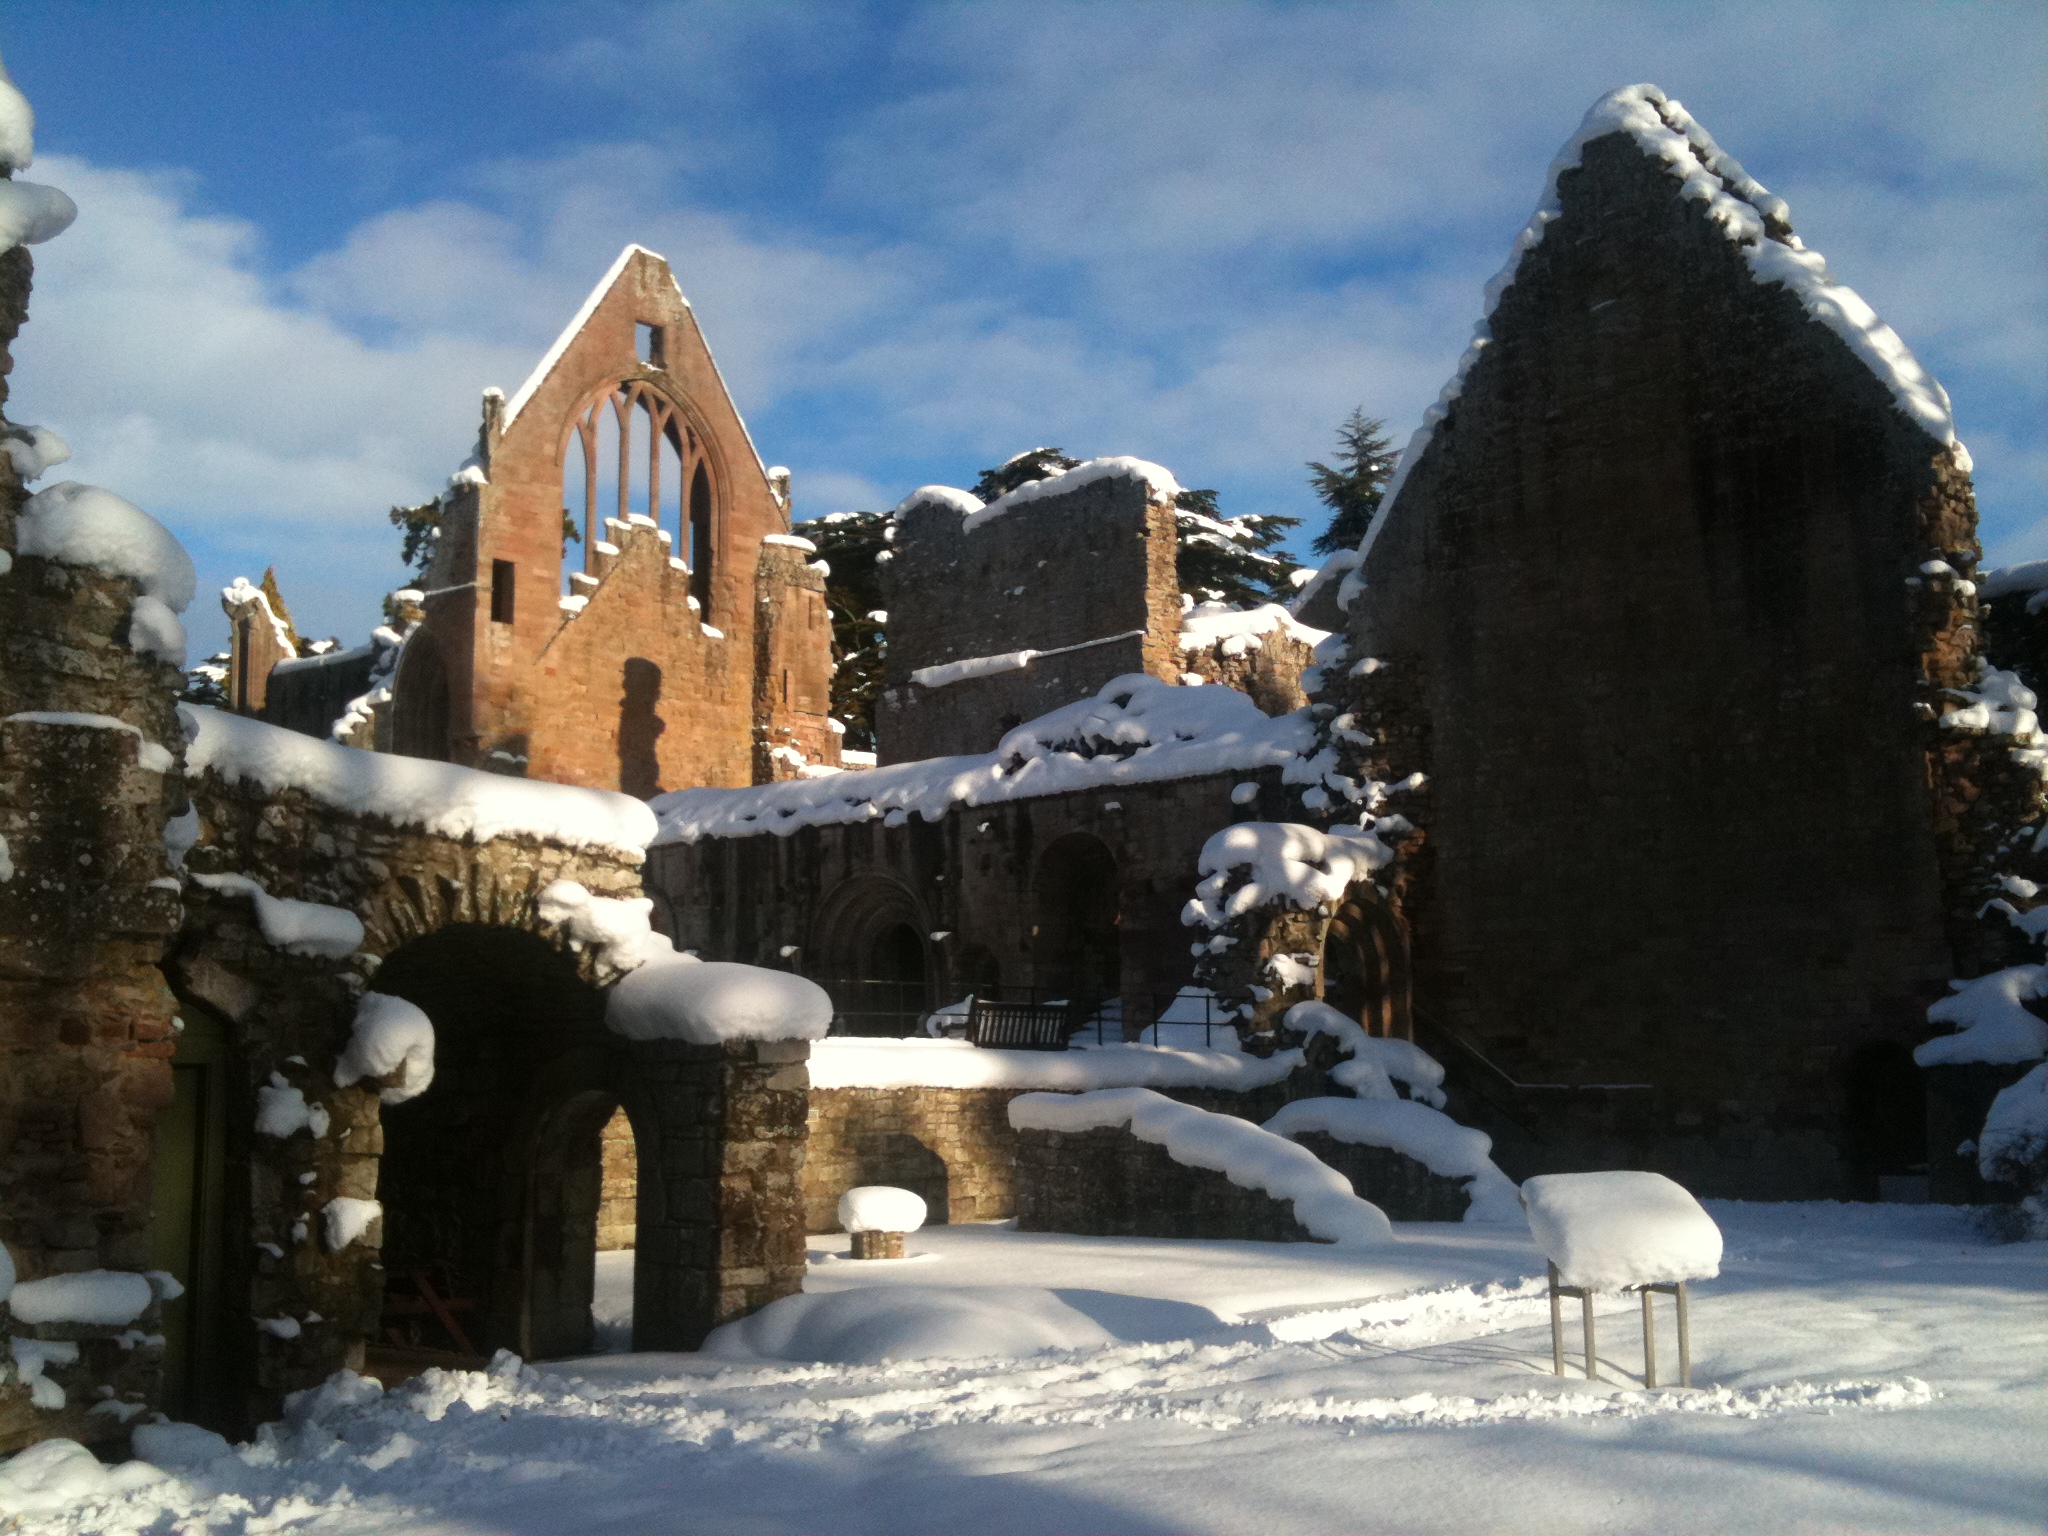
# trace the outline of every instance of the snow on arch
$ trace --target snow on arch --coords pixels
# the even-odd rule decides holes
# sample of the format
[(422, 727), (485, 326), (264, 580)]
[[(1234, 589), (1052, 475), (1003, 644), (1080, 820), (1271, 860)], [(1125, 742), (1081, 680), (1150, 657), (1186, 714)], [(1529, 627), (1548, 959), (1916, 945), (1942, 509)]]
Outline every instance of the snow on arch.
[(1834, 281), (1821, 254), (1806, 247), (1792, 230), (1790, 207), (1749, 175), (1678, 102), (1652, 83), (1622, 87), (1597, 100), (1550, 166), (1543, 195), (1532, 217), (1514, 241), (1507, 262), (1485, 287), (1483, 313), (1453, 374), (1401, 452), (1378, 507), (1339, 588), (1338, 606), (1349, 609), (1364, 588), (1364, 562), (1396, 505), (1406, 480), (1463, 389), (1468, 374), (1491, 340), (1490, 319), (1505, 292), (1514, 284), (1523, 255), (1543, 242), (1548, 226), (1562, 216), (1557, 184), (1563, 172), (1578, 168), (1586, 145), (1615, 133), (1626, 133), (1679, 183), (1679, 197), (1705, 203), (1708, 216), (1743, 256), (1757, 284), (1780, 284), (1797, 298), (1808, 316), (1834, 332), (1891, 393), (1898, 409), (1953, 455), (1957, 468), (1966, 473), (1973, 467), (1967, 449), (1957, 437), (1948, 393), (1858, 293)]

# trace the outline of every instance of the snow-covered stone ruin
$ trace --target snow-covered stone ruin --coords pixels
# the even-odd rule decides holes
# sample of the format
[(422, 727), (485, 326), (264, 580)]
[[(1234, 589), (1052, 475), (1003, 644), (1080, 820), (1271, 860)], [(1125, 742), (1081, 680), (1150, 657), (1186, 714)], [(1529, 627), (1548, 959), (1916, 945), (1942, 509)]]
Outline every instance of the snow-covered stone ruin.
[[(2034, 691), (2048, 679), (2048, 565), (1980, 573), (1970, 464), (1939, 383), (1794, 232), (1790, 213), (1660, 90), (1638, 85), (1600, 100), (1557, 160), (1454, 377), (1408, 446), (1369, 533), (1281, 606), (1180, 591), (1175, 558), (1193, 515), (1168, 468), (1128, 456), (1051, 469), (990, 499), (929, 485), (902, 500), (877, 563), (890, 628), (870, 757), (842, 750), (832, 699), (831, 574), (740, 420), (668, 261), (630, 245), (520, 388), (484, 391), (476, 449), (432, 500), (399, 512), (421, 571), (355, 648), (301, 638), (274, 575), (225, 589), (230, 652), (187, 674), (183, 625), (196, 575), (173, 533), (112, 490), (49, 479), (68, 451), (49, 430), (0, 420), (0, 1318), (0, 1452), (47, 1441), (214, 1456), (163, 1414), (240, 1437), (293, 1402), (297, 1425), (370, 1421), (377, 1390), (443, 1366), (424, 1391), (561, 1407), (522, 1363), (621, 1348), (795, 1358), (897, 1328), (911, 1303), (834, 1300), (807, 1250), (856, 1187), (909, 1190), (926, 1212), (919, 1240), (967, 1251), (980, 1222), (1048, 1238), (1274, 1246), (1479, 1287), (1405, 1224), (1433, 1224), (1489, 1264), (1525, 1247), (1517, 1179), (1579, 1170), (1655, 1170), (1707, 1199), (2005, 1202), (2018, 1233), (2047, 1231), (2048, 753)], [(0, 352), (29, 318), (33, 243), (63, 233), (71, 200), (15, 178), (29, 147), (0, 103)], [(929, 1306), (1052, 1349), (1112, 1338), (1049, 1291)], [(47, 1448), (48, 1476), (92, 1478)]]

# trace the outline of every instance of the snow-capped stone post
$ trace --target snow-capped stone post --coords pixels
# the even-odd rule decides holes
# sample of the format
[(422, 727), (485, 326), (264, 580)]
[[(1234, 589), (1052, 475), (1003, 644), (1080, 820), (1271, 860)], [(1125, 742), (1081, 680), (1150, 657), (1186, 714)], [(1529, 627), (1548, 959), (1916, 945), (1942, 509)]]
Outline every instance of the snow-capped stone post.
[(838, 1202), (837, 1213), (839, 1224), (850, 1234), (850, 1256), (856, 1260), (900, 1259), (905, 1257), (905, 1237), (923, 1226), (927, 1215), (926, 1201), (912, 1191), (886, 1186), (862, 1186), (847, 1191)]
[(807, 1125), (809, 1043), (826, 1035), (834, 1010), (829, 996), (813, 982), (793, 974), (729, 962), (701, 962), (646, 929), (647, 902), (595, 904), (558, 884), (541, 893), (543, 905), (571, 932), (598, 933), (622, 907), (635, 907), (642, 936), (631, 948), (614, 941), (614, 963), (633, 965), (611, 988), (605, 1011), (606, 1027), (623, 1041), (621, 1097), (637, 1132), (640, 1176), (636, 1242), (634, 1348), (694, 1350), (711, 1328), (800, 1290), (807, 1262), (801, 1177)]

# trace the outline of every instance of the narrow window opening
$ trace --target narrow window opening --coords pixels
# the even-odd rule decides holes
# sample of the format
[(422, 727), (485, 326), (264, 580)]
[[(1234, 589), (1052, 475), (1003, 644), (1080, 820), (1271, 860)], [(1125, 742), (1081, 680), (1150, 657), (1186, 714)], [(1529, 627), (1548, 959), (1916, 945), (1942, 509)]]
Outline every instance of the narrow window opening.
[(495, 559), (492, 566), (491, 589), (491, 622), (510, 625), (514, 622), (515, 562)]
[(692, 482), (689, 506), (691, 591), (707, 618), (711, 612), (713, 550), (711, 492), (708, 476), (703, 465), (699, 463)]
[(235, 683), (235, 695), (234, 707), (237, 712), (245, 714), (249, 712), (251, 648), (253, 636), (253, 623), (249, 617), (237, 619)]
[(636, 324), (636, 356), (644, 363), (653, 368), (665, 368), (665, 326), (644, 324)]

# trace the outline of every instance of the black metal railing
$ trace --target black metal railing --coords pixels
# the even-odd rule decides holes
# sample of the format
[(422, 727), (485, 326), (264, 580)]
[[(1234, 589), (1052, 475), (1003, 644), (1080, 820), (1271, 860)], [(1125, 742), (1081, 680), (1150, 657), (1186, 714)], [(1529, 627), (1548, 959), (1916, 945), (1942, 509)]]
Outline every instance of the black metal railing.
[[(1074, 989), (1005, 986), (988, 992), (983, 1000), (1037, 1006), (1068, 1005), (1076, 1021), (1072, 1043), (1097, 1044), (1136, 1042), (1206, 1048), (1229, 1048), (1237, 1038), (1234, 1014), (1217, 999), (1189, 988), (1176, 993), (1128, 992), (1099, 1000), (1076, 994)], [(965, 995), (934, 1005), (923, 983), (812, 977), (829, 993), (836, 1007), (830, 1033), (835, 1036), (905, 1038), (929, 1035), (963, 1039), (967, 1030), (969, 1000)]]

